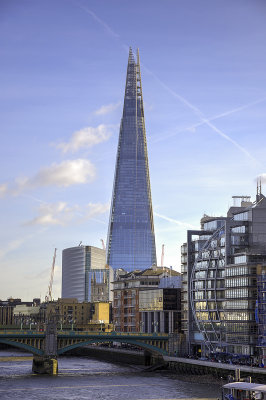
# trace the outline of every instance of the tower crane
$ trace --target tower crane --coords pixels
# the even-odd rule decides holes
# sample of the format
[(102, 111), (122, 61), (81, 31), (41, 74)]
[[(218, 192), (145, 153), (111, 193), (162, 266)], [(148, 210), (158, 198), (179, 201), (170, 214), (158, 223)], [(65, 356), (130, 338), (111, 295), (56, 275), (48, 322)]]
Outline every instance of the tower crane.
[(55, 265), (56, 255), (57, 248), (55, 248), (54, 253), (52, 265), (50, 276), (50, 278), (48, 288), (48, 294), (45, 298), (45, 300), (49, 302), (52, 301), (52, 290), (54, 274)]

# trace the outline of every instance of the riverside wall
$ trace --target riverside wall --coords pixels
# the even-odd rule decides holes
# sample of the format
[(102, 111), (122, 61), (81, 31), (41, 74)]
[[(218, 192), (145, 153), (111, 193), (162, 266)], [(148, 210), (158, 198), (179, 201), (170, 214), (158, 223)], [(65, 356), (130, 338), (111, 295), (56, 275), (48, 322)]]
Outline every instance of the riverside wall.
[(266, 368), (260, 368), (242, 365), (234, 365), (223, 363), (214, 362), (184, 358), (165, 356), (163, 358), (165, 363), (167, 364), (167, 368), (178, 373), (182, 374), (205, 375), (211, 375), (218, 378), (228, 379), (229, 375), (232, 377), (235, 377), (235, 371), (239, 369), (241, 378), (251, 377), (252, 382), (266, 383)]
[(252, 382), (266, 383), (266, 368), (259, 368), (240, 365), (233, 365), (222, 363), (191, 359), (187, 358), (164, 356), (156, 356), (146, 351), (134, 351), (118, 348), (106, 348), (98, 346), (88, 346), (71, 350), (68, 354), (79, 356), (86, 356), (116, 363), (123, 363), (127, 364), (148, 366), (158, 364), (164, 364), (164, 368), (181, 375), (211, 375), (217, 378), (228, 380), (229, 375), (234, 378), (236, 369), (240, 369), (240, 374), (241, 378), (245, 378), (251, 376)]

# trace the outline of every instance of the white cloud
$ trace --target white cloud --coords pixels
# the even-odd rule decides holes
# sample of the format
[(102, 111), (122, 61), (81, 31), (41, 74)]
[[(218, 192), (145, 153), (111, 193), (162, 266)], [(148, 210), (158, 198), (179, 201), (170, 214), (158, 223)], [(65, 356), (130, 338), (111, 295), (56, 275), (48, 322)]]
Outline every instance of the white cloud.
[[(34, 177), (19, 177), (15, 179), (15, 183), (9, 186), (6, 184), (0, 184), (0, 198), (7, 194), (16, 196), (26, 190), (38, 187), (53, 186), (64, 187), (68, 187), (72, 185), (83, 184), (93, 181), (96, 175), (96, 168), (89, 160), (83, 159), (77, 159), (73, 160), (66, 160), (60, 163), (53, 163), (49, 166), (41, 168)], [(40, 202), (43, 201), (36, 199)]]
[(24, 242), (25, 242), (25, 238), (21, 238), (19, 239), (15, 239), (10, 242), (7, 244), (6, 244), (4, 248), (0, 249), (0, 259), (4, 258), (7, 254), (21, 247)]
[(87, 206), (87, 211), (85, 214), (88, 219), (92, 218), (96, 216), (104, 213), (110, 210), (110, 204), (108, 203), (103, 204), (101, 203), (89, 203)]
[(48, 226), (59, 225), (63, 226), (67, 225), (71, 223), (75, 220), (75, 222), (80, 223), (84, 222), (85, 220), (92, 219), (96, 216), (103, 214), (109, 210), (109, 204), (95, 203), (90, 203), (83, 207), (77, 205), (71, 206), (64, 202), (59, 202), (55, 203), (42, 203), (39, 207), (37, 216), (25, 224), (28, 225), (37, 225)]
[(0, 184), (0, 199), (2, 196), (3, 198), (6, 193), (7, 193), (8, 189), (8, 185), (6, 184)]
[(107, 105), (104, 105), (95, 111), (94, 114), (100, 116), (105, 115), (114, 111), (120, 107), (121, 103), (122, 102), (117, 102), (119, 103), (111, 103)]
[(96, 173), (94, 165), (88, 160), (82, 159), (78, 159), (74, 160), (68, 160), (64, 161), (59, 164), (54, 163), (50, 166), (42, 168), (36, 175), (31, 178), (25, 178), (17, 180), (18, 191), (28, 188), (43, 186), (52, 186), (67, 187), (76, 184), (83, 184), (93, 180), (95, 177)]
[(39, 215), (27, 223), (26, 225), (65, 225), (73, 219), (74, 213), (74, 208), (68, 207), (65, 202), (59, 202), (52, 204), (44, 203), (40, 205), (38, 211)]
[(111, 135), (110, 126), (102, 124), (95, 128), (93, 127), (87, 127), (73, 133), (72, 137), (70, 138), (69, 142), (61, 142), (55, 146), (60, 149), (65, 153), (70, 151), (75, 152), (82, 148), (89, 148), (95, 145), (108, 140)]

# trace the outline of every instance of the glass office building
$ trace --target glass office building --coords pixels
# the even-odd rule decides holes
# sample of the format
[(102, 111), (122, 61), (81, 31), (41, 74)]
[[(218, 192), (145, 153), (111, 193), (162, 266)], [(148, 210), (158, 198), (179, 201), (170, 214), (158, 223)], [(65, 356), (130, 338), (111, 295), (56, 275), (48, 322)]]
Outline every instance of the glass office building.
[(89, 301), (87, 302), (104, 301), (109, 301), (110, 291), (110, 269), (107, 267), (105, 262), (106, 256), (105, 250), (90, 246), (78, 246), (75, 247), (64, 249), (62, 253), (62, 298), (75, 298), (80, 302)]
[(107, 245), (107, 264), (115, 269), (122, 268), (129, 272), (136, 269), (145, 269), (150, 267), (156, 263), (156, 253), (152, 205), (150, 184), (144, 115), (140, 68), (139, 57), (137, 53), (137, 63), (135, 60), (131, 49), (130, 49), (128, 62), (126, 83), (123, 113), (121, 122), (113, 190)]
[[(182, 316), (182, 324), (187, 336), (188, 344), (188, 352), (192, 355), (199, 354), (216, 358), (225, 361), (238, 361), (249, 363), (266, 362), (265, 338), (266, 326), (265, 278), (264, 274), (266, 263), (266, 199), (259, 191), (255, 203), (250, 202), (250, 196), (233, 196), (240, 201), (240, 205), (232, 207), (228, 210), (227, 217), (219, 218), (205, 216), (201, 221), (202, 229), (198, 231), (188, 231), (188, 242), (183, 245), (182, 256), (187, 257), (182, 260), (183, 282), (182, 295), (183, 299)], [(185, 309), (185, 302), (189, 303)], [(199, 248), (198, 243), (203, 243)]]

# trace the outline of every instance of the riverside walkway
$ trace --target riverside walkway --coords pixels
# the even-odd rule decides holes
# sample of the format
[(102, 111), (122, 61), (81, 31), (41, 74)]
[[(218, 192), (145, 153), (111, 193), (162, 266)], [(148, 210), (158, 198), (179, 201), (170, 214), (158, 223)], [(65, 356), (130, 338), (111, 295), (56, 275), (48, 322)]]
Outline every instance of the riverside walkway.
[(225, 377), (229, 375), (235, 375), (235, 372), (238, 368), (240, 371), (240, 376), (247, 376), (258, 377), (266, 382), (266, 368), (262, 368), (243, 365), (222, 363), (218, 362), (207, 361), (195, 359), (176, 357), (166, 355), (162, 355), (164, 360), (171, 368), (176, 369), (186, 371), (186, 370), (197, 371), (214, 373), (214, 375), (221, 376)]

